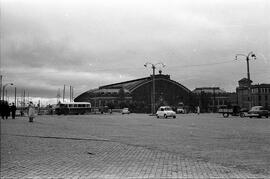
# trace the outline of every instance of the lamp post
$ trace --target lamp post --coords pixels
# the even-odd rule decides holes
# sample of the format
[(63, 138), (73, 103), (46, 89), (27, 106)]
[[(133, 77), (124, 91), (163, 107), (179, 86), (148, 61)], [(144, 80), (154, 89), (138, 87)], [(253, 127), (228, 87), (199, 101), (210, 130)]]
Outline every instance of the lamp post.
[(247, 64), (247, 70), (248, 86), (248, 98), (249, 108), (251, 108), (251, 95), (250, 91), (251, 89), (250, 76), (249, 65), (249, 61), (250, 59), (254, 59), (254, 60), (256, 59), (256, 55), (252, 52), (251, 52), (249, 53), (247, 54), (249, 55), (241, 54), (236, 54), (235, 60), (237, 60), (237, 57), (240, 56), (244, 56), (246, 60)]
[(161, 63), (162, 62), (154, 64), (149, 62), (147, 62), (143, 65), (146, 67), (149, 65), (151, 65), (152, 71), (153, 69), (152, 84), (152, 91), (153, 89), (152, 96), (152, 103), (151, 101), (152, 105), (152, 114), (155, 114), (155, 70), (157, 65), (162, 65), (162, 67), (165, 67), (165, 64)]
[(5, 88), (9, 85), (13, 85), (13, 83), (8, 83), (4, 85), (3, 86), (2, 98), (4, 102), (5, 92)]

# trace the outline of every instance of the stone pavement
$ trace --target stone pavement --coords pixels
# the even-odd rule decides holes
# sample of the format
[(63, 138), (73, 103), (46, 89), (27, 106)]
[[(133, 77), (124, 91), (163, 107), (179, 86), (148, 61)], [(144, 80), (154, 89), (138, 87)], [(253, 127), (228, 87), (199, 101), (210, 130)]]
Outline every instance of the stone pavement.
[(266, 176), (261, 174), (253, 174), (246, 171), (222, 166), (201, 160), (197, 160), (175, 153), (137, 145), (127, 144), (106, 139), (98, 138), (94, 136), (82, 137), (55, 136), (29, 135), (16, 134), (1, 130), (1, 178), (269, 178), (270, 176)]

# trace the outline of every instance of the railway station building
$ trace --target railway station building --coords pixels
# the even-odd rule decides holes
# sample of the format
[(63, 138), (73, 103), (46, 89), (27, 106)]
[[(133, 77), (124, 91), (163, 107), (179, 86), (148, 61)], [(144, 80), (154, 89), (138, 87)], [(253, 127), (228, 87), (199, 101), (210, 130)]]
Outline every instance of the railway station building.
[[(133, 112), (150, 113), (151, 111), (153, 89), (152, 86), (153, 79), (151, 74), (151, 76), (128, 81), (101, 86), (98, 88), (89, 90), (76, 97), (74, 101), (79, 102), (90, 102), (94, 108), (98, 108), (106, 106), (113, 109), (116, 108), (120, 109), (126, 107), (127, 107)], [(183, 104), (189, 108), (194, 108), (194, 102), (193, 93), (187, 88), (181, 84), (175, 81), (170, 79), (170, 75), (165, 75), (161, 74), (155, 75), (155, 106), (156, 110), (159, 106), (168, 105), (176, 109), (179, 104)]]

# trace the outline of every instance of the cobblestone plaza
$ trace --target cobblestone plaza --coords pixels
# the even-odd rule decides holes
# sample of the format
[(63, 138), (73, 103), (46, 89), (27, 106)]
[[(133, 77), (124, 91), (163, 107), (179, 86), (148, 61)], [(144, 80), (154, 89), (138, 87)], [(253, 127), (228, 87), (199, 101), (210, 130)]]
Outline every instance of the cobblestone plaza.
[(203, 114), (199, 115), (191, 114), (178, 115), (176, 119), (160, 119), (144, 114), (133, 114), (127, 115), (114, 114), (110, 115), (88, 115), (66, 116), (38, 116), (33, 123), (29, 123), (26, 117), (1, 121), (1, 178), (269, 178), (270, 154), (270, 123), (269, 119), (253, 119), (234, 117), (224, 118), (217, 114)]

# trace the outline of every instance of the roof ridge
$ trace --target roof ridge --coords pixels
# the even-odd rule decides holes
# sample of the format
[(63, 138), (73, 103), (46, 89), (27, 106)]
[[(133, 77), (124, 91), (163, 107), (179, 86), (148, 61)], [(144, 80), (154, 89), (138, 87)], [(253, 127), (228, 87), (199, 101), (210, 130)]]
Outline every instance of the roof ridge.
[(148, 79), (150, 77), (143, 77), (145, 78), (141, 78), (133, 80), (126, 81), (117, 83), (110, 84), (108, 85), (100, 86), (99, 89), (103, 89), (108, 87), (111, 86), (117, 85), (124, 84), (137, 81)]

